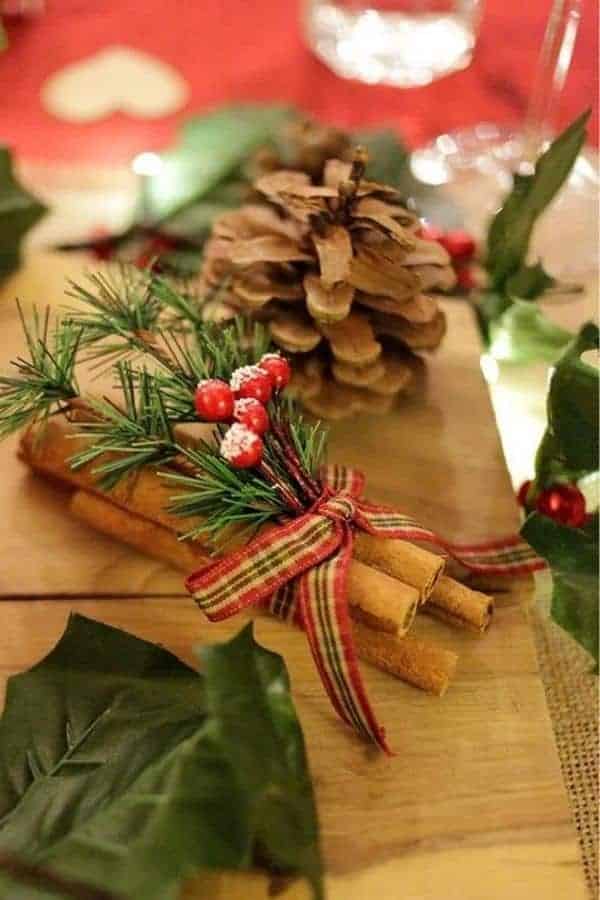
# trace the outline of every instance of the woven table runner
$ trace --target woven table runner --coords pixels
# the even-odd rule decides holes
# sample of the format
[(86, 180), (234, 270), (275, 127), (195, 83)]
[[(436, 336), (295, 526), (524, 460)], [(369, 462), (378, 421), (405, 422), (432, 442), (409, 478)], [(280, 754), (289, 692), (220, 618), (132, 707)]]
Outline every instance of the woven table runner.
[(599, 753), (598, 680), (591, 670), (590, 656), (540, 609), (533, 610), (534, 633), (540, 667), (563, 775), (579, 840), (586, 879), (592, 898), (598, 898), (598, 886), (599, 794), (598, 787)]

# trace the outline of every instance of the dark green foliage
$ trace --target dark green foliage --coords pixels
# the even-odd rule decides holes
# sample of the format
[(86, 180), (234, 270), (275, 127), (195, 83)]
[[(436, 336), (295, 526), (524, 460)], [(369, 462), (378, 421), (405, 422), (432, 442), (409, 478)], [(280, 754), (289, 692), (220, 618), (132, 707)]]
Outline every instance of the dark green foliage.
[(260, 867), (274, 873), (308, 878), (316, 900), (323, 898), (316, 812), (301, 730), (290, 698), (288, 677), (282, 659), (255, 643), (250, 625), (228, 643), (203, 649), (204, 676), (197, 673), (167, 651), (112, 627), (73, 615), (63, 636), (49, 656), (29, 671), (9, 680), (5, 711), (0, 723), (0, 896), (18, 900), (60, 900), (74, 895), (52, 889), (42, 881), (37, 887), (9, 874), (2, 859), (15, 859), (65, 879), (100, 889), (121, 900), (177, 900), (184, 882), (203, 869), (246, 869)]
[[(21, 242), (26, 233), (41, 217), (47, 208), (21, 186), (15, 177), (10, 153), (7, 147), (0, 145), (0, 281), (19, 265)], [(4, 33), (0, 22), (0, 52), (4, 45)]]
[[(575, 482), (588, 473), (597, 472), (599, 465), (598, 429), (599, 397), (598, 372), (581, 360), (582, 353), (599, 348), (598, 326), (588, 322), (570, 344), (558, 363), (552, 377), (548, 399), (548, 426), (536, 455), (535, 493), (562, 481)], [(532, 512), (524, 523), (522, 534), (540, 556), (544, 557), (551, 567), (554, 581), (552, 614), (556, 621), (592, 654), (598, 664), (598, 588), (598, 516), (596, 512), (582, 528), (566, 527), (537, 512)]]

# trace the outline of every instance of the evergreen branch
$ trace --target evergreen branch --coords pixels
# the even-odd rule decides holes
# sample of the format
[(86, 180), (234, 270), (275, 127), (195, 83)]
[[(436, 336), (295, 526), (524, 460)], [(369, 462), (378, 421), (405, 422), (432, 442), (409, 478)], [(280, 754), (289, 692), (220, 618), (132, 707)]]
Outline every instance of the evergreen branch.
[(30, 358), (18, 357), (10, 363), (16, 374), (0, 376), (0, 437), (4, 437), (37, 420), (50, 414), (51, 409), (78, 396), (79, 390), (75, 373), (75, 366), (82, 336), (81, 329), (70, 320), (55, 319), (51, 329), (50, 312), (47, 308), (43, 316), (34, 307), (32, 322), (27, 324), (21, 306), (17, 305)]
[(169, 510), (175, 514), (184, 517), (198, 517), (204, 520), (181, 537), (188, 538), (202, 537), (211, 541), (222, 537), (231, 526), (241, 526), (242, 530), (256, 529), (290, 511), (274, 486), (266, 482), (257, 472), (250, 470), (235, 470), (219, 455), (217, 447), (202, 441), (197, 447), (179, 447), (181, 455), (197, 473), (193, 475), (165, 472), (160, 474), (171, 483), (186, 489), (173, 496)]
[(124, 477), (147, 465), (163, 465), (173, 460), (179, 451), (161, 393), (156, 387), (153, 378), (146, 371), (134, 372), (127, 363), (119, 363), (116, 368), (124, 404), (122, 409), (107, 399), (91, 399), (90, 407), (97, 416), (82, 424), (79, 435), (91, 439), (90, 444), (74, 456), (71, 462), (72, 468), (76, 469), (95, 462), (106, 453), (109, 457), (91, 471), (99, 477), (100, 486), (105, 490), (110, 490)]
[(67, 295), (85, 305), (83, 310), (77, 308), (69, 311), (72, 321), (82, 329), (84, 346), (96, 345), (93, 351), (87, 358), (114, 357), (140, 348), (137, 335), (152, 332), (156, 329), (163, 308), (160, 299), (151, 290), (152, 282), (148, 273), (131, 266), (120, 265), (115, 271), (91, 273), (88, 277), (89, 286), (71, 282)]

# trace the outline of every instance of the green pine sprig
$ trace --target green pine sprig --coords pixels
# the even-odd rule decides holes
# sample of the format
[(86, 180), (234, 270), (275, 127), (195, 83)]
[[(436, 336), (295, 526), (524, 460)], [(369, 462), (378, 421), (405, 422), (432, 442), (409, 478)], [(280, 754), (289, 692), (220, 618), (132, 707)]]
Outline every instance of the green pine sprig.
[(75, 367), (82, 338), (82, 329), (69, 319), (51, 319), (49, 308), (42, 314), (35, 307), (30, 324), (26, 321), (21, 306), (17, 303), (28, 353), (28, 357), (18, 357), (11, 362), (12, 373), (0, 377), (0, 439), (36, 421), (49, 415), (53, 408), (60, 409), (62, 404), (66, 403), (79, 395)]
[(149, 465), (158, 466), (170, 463), (179, 452), (172, 426), (160, 391), (156, 389), (152, 376), (144, 370), (135, 372), (129, 364), (120, 361), (115, 367), (121, 395), (120, 407), (108, 399), (89, 399), (91, 414), (89, 419), (81, 425), (79, 435), (90, 439), (90, 444), (72, 458), (71, 465), (74, 470), (104, 460), (92, 470), (103, 490), (110, 490), (123, 478)]

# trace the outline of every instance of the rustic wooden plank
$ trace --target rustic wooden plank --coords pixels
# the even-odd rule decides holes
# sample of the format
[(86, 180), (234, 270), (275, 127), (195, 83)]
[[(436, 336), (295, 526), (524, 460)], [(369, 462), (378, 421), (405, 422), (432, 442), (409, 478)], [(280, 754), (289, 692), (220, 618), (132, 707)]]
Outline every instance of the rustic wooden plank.
[[(316, 786), (332, 900), (362, 900), (366, 896), (428, 900), (500, 900), (550, 896), (555, 900), (573, 900), (585, 896), (578, 853), (554, 748), (525, 607), (528, 599), (522, 584), (500, 595), (493, 629), (481, 640), (420, 616), (416, 629), (460, 653), (458, 674), (444, 700), (429, 697), (375, 670), (366, 670), (370, 694), (398, 755), (388, 760), (367, 747), (335, 718), (316, 675), (303, 634), (262, 616), (257, 623), (258, 638), (285, 656), (307, 741)], [(14, 601), (15, 594), (179, 594), (182, 576), (73, 522), (66, 513), (64, 493), (32, 476), (14, 461), (14, 445), (0, 448), (3, 567), (0, 573), (3, 625), (0, 635), (0, 676), (23, 669), (45, 654), (60, 634), (70, 607), (162, 643), (189, 661), (192, 645), (232, 635), (244, 620), (209, 626), (187, 597)], [(362, 467), (369, 476), (369, 496), (396, 504), (455, 540), (501, 535), (517, 528), (517, 514), (477, 359), (477, 335), (468, 309), (459, 302), (448, 302), (449, 338), (431, 363), (425, 383), (391, 415), (340, 423), (332, 429), (332, 458)], [(5, 295), (16, 289), (28, 302), (47, 284), (56, 303), (59, 295), (61, 260), (39, 257), (0, 296), (0, 348), (4, 358), (14, 350), (18, 332)], [(211, 897), (265, 897), (263, 879), (223, 880), (211, 887)], [(302, 888), (295, 887), (290, 895), (303, 896)]]

